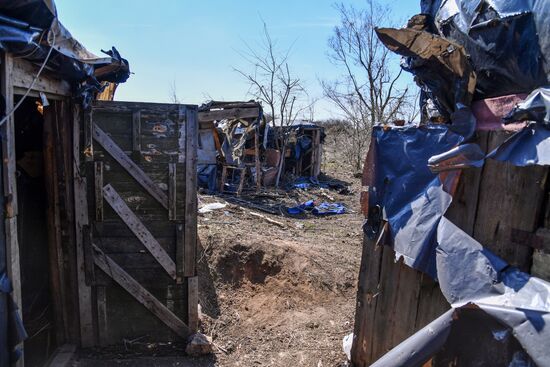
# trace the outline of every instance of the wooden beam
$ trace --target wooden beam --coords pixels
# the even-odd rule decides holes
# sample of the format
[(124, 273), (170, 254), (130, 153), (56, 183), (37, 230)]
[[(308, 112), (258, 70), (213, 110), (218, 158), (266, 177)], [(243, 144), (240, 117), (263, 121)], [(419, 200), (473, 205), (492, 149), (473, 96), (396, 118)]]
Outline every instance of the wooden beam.
[(107, 255), (102, 252), (98, 247), (94, 245), (95, 254), (94, 259), (95, 264), (123, 288), (139, 302), (143, 305), (156, 316), (180, 337), (185, 338), (190, 335), (190, 328), (182, 321), (178, 317), (127, 273)]
[(177, 188), (176, 163), (168, 163), (169, 172), (168, 187), (169, 209), (168, 207), (169, 213), (169, 220), (176, 220), (177, 216)]
[(76, 350), (76, 346), (71, 344), (65, 344), (57, 349), (54, 354), (51, 360), (45, 365), (48, 367), (67, 367), (72, 365), (73, 360)]
[(103, 162), (99, 161), (94, 161), (94, 181), (95, 203), (95, 215), (96, 221), (100, 222), (103, 221), (103, 192), (102, 194), (103, 186)]
[[(72, 92), (70, 84), (65, 80), (60, 79), (53, 76), (46, 70), (44, 70), (33, 86), (32, 90), (52, 95), (56, 95), (69, 97), (72, 96)], [(14, 87), (26, 91), (30, 86), (34, 78), (38, 71), (39, 67), (26, 60), (19, 58), (13, 58), (12, 81)]]
[(198, 113), (198, 120), (201, 122), (216, 121), (226, 119), (231, 120), (238, 119), (255, 118), (259, 117), (260, 111), (258, 107), (253, 108), (234, 108), (230, 109), (201, 112)]
[(58, 100), (44, 109), (43, 139), (44, 147), (44, 172), (49, 173), (44, 176), (47, 199), (47, 228), (48, 238), (49, 268), (50, 272), (49, 277), (55, 323), (55, 329), (56, 339), (61, 343), (65, 342), (66, 335), (65, 330), (69, 329), (65, 305), (67, 300), (67, 289), (65, 286), (63, 254), (60, 211), (60, 196), (59, 183), (62, 179), (61, 175), (63, 163), (58, 159), (57, 144), (61, 144), (57, 138), (61, 135), (57, 125), (59, 110)]
[(196, 333), (198, 330), (199, 322), (198, 305), (199, 301), (198, 296), (198, 276), (187, 278), (187, 302), (188, 322), (188, 326), (192, 333)]
[(182, 284), (184, 279), (184, 268), (185, 260), (184, 262), (185, 256), (184, 252), (185, 250), (185, 234), (184, 232), (185, 226), (183, 222), (176, 222), (176, 263), (177, 273), (176, 284)]
[(106, 346), (108, 339), (108, 330), (107, 307), (106, 286), (96, 286), (97, 311), (98, 336), (99, 346)]
[(141, 153), (141, 114), (140, 110), (137, 110), (132, 113), (132, 148), (133, 152), (137, 153)]
[(176, 279), (176, 266), (174, 262), (168, 254), (139, 219), (126, 204), (122, 198), (110, 184), (108, 184), (103, 189), (103, 196), (113, 209), (120, 217), (123, 221), (134, 234), (166, 271), (172, 279)]
[(197, 236), (197, 157), (198, 135), (198, 129), (197, 112), (196, 108), (186, 107), (186, 153), (185, 168), (186, 176), (185, 187), (185, 233), (184, 256), (184, 276), (188, 277), (196, 275), (196, 258)]
[[(17, 232), (17, 219), (16, 217), (18, 209), (17, 205), (16, 164), (14, 127), (14, 118), (12, 114), (0, 129), (2, 140), (3, 181), (5, 201), (5, 208), (1, 209), (5, 211), (6, 264), (7, 266), (7, 274), (11, 281), (13, 289), (12, 296), (13, 301), (19, 309), (21, 318), (22, 318), (22, 304), (21, 281), (20, 259), (19, 246)], [(14, 107), (13, 87), (11, 75), (13, 67), (13, 58), (3, 51), (1, 55), (0, 76), (0, 91), (4, 97), (5, 107), (4, 115), (8, 113)], [(24, 366), (24, 355), (23, 344), (20, 348), (23, 354), (15, 366)]]
[(93, 134), (95, 140), (100, 143), (103, 148), (124, 168), (125, 168), (130, 175), (152, 196), (165, 208), (168, 209), (168, 198), (165, 192), (146, 175), (139, 166), (132, 161), (113, 140), (94, 123)]

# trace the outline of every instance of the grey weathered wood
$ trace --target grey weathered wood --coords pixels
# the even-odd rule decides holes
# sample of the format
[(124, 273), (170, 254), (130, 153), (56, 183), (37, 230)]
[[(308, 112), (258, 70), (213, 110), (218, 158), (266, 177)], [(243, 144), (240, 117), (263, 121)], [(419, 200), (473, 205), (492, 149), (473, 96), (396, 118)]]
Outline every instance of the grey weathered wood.
[(259, 107), (253, 108), (237, 108), (221, 110), (198, 112), (198, 120), (202, 122), (214, 121), (218, 120), (227, 119), (231, 120), (236, 119), (257, 118), (259, 115)]
[(133, 112), (132, 117), (132, 139), (133, 151), (138, 153), (141, 152), (141, 112), (138, 110)]
[[(71, 85), (66, 81), (52, 75), (47, 70), (43, 70), (39, 78), (35, 81), (32, 89), (39, 92), (43, 92), (48, 95), (56, 95), (68, 97), (72, 96), (72, 92)], [(22, 58), (13, 58), (13, 66), (11, 75), (11, 79), (14, 87), (19, 88), (26, 91), (31, 85), (36, 74), (37, 74), (39, 67)]]
[(94, 125), (94, 139), (99, 142), (102, 146), (121, 166), (125, 168), (128, 173), (152, 196), (168, 210), (168, 200), (167, 196), (162, 189), (149, 178), (138, 165), (133, 162), (118, 146), (112, 139), (95, 124)]
[(169, 173), (168, 188), (168, 200), (169, 220), (176, 220), (177, 214), (177, 184), (176, 167), (176, 163), (169, 163), (168, 168)]
[(86, 191), (86, 179), (81, 171), (80, 131), (82, 114), (79, 106), (76, 103), (73, 108), (73, 174), (74, 196), (75, 229), (76, 235), (75, 239), (77, 274), (80, 335), (80, 345), (85, 348), (93, 346), (94, 342), (94, 332), (92, 314), (92, 291), (90, 286), (86, 279), (84, 249), (84, 232), (83, 228), (88, 225), (88, 209)]
[(119, 266), (107, 255), (101, 252), (99, 248), (94, 246), (95, 251), (94, 260), (97, 266), (113, 279), (131, 295), (162, 321), (179, 336), (185, 338), (190, 334), (190, 330), (186, 324), (182, 321), (163, 304), (159, 301), (149, 292), (144, 288)]
[[(400, 342), (445, 312), (450, 306), (443, 296), (437, 284), (426, 275), (393, 262), (394, 252), (390, 247), (378, 248), (369, 240), (365, 240), (360, 272), (354, 343), (352, 350), (352, 361), (355, 366), (368, 366)], [(483, 169), (464, 170), (453, 198), (453, 202), (445, 216), (460, 228), (511, 263), (524, 269), (530, 264), (530, 247), (514, 244), (510, 237), (514, 229), (532, 233), (540, 221), (541, 205), (548, 169), (540, 167), (516, 167), (500, 162), (488, 161)], [(477, 141), (487, 153), (506, 138), (506, 133), (500, 132), (478, 133)]]
[(196, 333), (198, 330), (199, 322), (198, 305), (199, 301), (198, 296), (198, 276), (187, 278), (187, 302), (188, 322), (187, 324), (192, 333)]
[(139, 219), (128, 207), (124, 201), (109, 183), (103, 189), (103, 194), (105, 199), (120, 217), (128, 227), (143, 244), (147, 249), (173, 279), (176, 279), (176, 267), (174, 262), (163, 248), (142, 223)]
[(76, 345), (70, 344), (64, 344), (56, 350), (51, 360), (47, 363), (46, 367), (67, 367), (71, 366), (76, 352)]
[(187, 107), (186, 112), (186, 163), (185, 202), (185, 227), (184, 272), (184, 276), (188, 277), (196, 275), (196, 257), (197, 235), (197, 148), (198, 130), (197, 113), (196, 108)]
[[(7, 274), (11, 281), (13, 289), (12, 294), (12, 299), (19, 308), (19, 313), (22, 318), (22, 303), (20, 257), (17, 230), (17, 210), (16, 169), (16, 162), (14, 128), (14, 118), (12, 114), (0, 129), (2, 140), (3, 181), (5, 201), (5, 208), (1, 208), (5, 213), (6, 251), (6, 262)], [(3, 51), (1, 55), (0, 76), (0, 90), (4, 98), (5, 106), (4, 115), (12, 109), (14, 105), (13, 92), (13, 86), (11, 76), (13, 68), (13, 58)], [(15, 365), (19, 367), (24, 365), (24, 350), (23, 345), (18, 345), (23, 353), (21, 358)]]
[(108, 329), (109, 325), (107, 315), (107, 305), (106, 286), (96, 286), (97, 311), (98, 338), (99, 345), (103, 346), (107, 345), (108, 335)]
[(93, 161), (94, 150), (93, 137), (93, 111), (94, 110), (90, 109), (83, 112), (83, 128), (84, 133), (83, 134), (84, 140), (81, 154), (83, 154), (85, 162), (89, 162)]
[(67, 297), (68, 289), (65, 285), (63, 253), (60, 212), (61, 206), (61, 195), (59, 183), (62, 179), (61, 175), (63, 163), (58, 156), (57, 145), (61, 143), (56, 139), (60, 136), (59, 125), (59, 112), (57, 103), (53, 103), (46, 109), (44, 109), (43, 139), (44, 143), (44, 172), (49, 172), (44, 177), (48, 204), (47, 209), (47, 213), (49, 264), (49, 278), (52, 296), (52, 306), (56, 324), (55, 331), (56, 339), (61, 343), (65, 342), (66, 332), (68, 327), (67, 310), (63, 305), (68, 301)]
[[(14, 133), (14, 115), (11, 114), (1, 128), (2, 141), (3, 167), (3, 176), (5, 203), (5, 216), (9, 218), (16, 216), (18, 212), (17, 197), (16, 170), (15, 136)], [(13, 109), (14, 105), (13, 87), (11, 78), (11, 74), (13, 70), (13, 58), (6, 53), (2, 53), (1, 66), (1, 91), (5, 101), (5, 114), (9, 112)]]
[(95, 191), (95, 205), (96, 221), (100, 222), (103, 221), (103, 166), (103, 162), (99, 161), (94, 161), (94, 171), (95, 183), (94, 187)]
[(184, 253), (185, 249), (185, 231), (184, 233), (185, 226), (184, 222), (178, 222), (176, 225), (176, 255), (177, 273), (176, 282), (179, 284), (183, 284), (185, 261), (184, 263), (185, 255)]

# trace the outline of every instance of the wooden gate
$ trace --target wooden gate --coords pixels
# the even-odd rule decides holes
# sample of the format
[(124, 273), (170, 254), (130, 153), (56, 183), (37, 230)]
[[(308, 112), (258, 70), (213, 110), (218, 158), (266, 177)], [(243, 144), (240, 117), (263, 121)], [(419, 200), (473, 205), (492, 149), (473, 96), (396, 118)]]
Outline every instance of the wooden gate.
[(196, 181), (197, 121), (196, 106), (186, 105), (96, 101), (90, 114), (85, 115), (84, 132), (84, 147), (88, 200), (89, 226), (83, 225), (85, 275), (87, 284), (92, 285), (92, 297), (95, 307), (93, 321), (100, 345), (119, 343), (124, 339), (146, 336), (156, 340), (173, 340), (196, 331), (198, 322), (198, 303), (196, 269), (197, 214)]

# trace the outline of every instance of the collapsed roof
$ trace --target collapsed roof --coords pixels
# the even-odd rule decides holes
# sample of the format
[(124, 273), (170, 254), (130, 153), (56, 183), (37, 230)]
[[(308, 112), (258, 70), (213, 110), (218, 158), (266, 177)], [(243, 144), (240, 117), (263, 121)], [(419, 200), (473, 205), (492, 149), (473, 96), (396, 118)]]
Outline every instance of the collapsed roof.
[(0, 0), (0, 49), (37, 64), (45, 64), (46, 69), (60, 76), (71, 84), (75, 96), (81, 98), (82, 103), (87, 106), (96, 92), (102, 91), (105, 86), (105, 82), (118, 83), (124, 82), (129, 78), (130, 72), (128, 61), (122, 57), (114, 47), (110, 50), (104, 52), (106, 56), (97, 56), (86, 49), (82, 44), (72, 37), (70, 33), (58, 20), (56, 7), (53, 0)]

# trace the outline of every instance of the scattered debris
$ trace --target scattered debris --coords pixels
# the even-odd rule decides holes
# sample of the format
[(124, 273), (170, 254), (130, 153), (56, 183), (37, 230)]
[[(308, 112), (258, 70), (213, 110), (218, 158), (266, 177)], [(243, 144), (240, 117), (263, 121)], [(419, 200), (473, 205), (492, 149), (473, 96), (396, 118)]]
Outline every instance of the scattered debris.
[(215, 210), (222, 209), (226, 207), (228, 205), (224, 203), (215, 202), (217, 203), (213, 203), (207, 204), (201, 207), (198, 212), (202, 214), (214, 211)]
[(269, 223), (276, 225), (283, 228), (286, 227), (284, 223), (274, 220), (263, 215), (262, 214), (249, 211), (248, 213), (253, 216), (258, 217), (264, 220)]
[(213, 353), (212, 342), (212, 338), (201, 333), (195, 333), (189, 337), (189, 340), (185, 350), (186, 354), (196, 357), (206, 355)]

